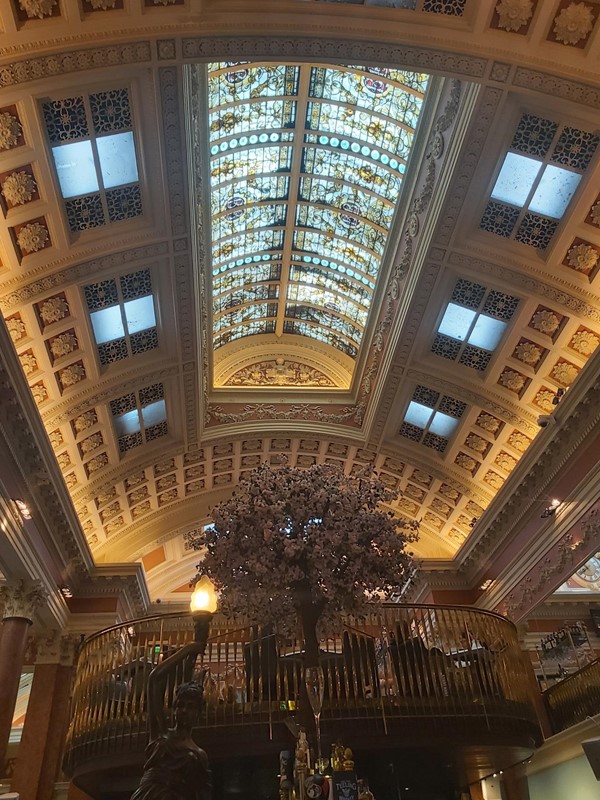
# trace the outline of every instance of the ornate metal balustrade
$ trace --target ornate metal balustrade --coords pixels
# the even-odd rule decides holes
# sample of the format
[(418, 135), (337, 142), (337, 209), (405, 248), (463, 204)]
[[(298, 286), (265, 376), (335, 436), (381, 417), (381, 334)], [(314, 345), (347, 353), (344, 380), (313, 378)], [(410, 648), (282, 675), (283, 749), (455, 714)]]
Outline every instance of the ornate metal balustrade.
[(551, 687), (544, 692), (544, 698), (553, 731), (557, 733), (570, 727), (590, 717), (600, 713), (600, 660), (595, 660), (559, 683)]
[[(486, 738), (493, 744), (498, 735), (508, 742), (531, 747), (541, 739), (527, 669), (520, 651), (514, 626), (499, 615), (465, 608), (389, 605), (376, 607), (365, 619), (348, 619), (339, 634), (321, 640), (321, 661), (325, 675), (325, 695), (322, 718), (323, 732), (331, 734), (359, 718), (361, 734), (391, 742), (432, 734)], [(85, 641), (78, 661), (65, 763), (68, 773), (93, 759), (126, 752), (142, 752), (147, 739), (147, 714), (146, 687), (149, 673), (160, 660), (193, 638), (192, 617), (169, 614), (137, 620), (98, 633)], [(243, 730), (256, 747), (259, 740), (276, 749), (274, 740), (283, 735), (283, 723), (299, 711), (302, 675), (302, 640), (277, 637), (270, 628), (229, 622), (215, 616), (202, 665), (187, 663), (165, 689), (165, 706), (170, 708), (177, 685), (206, 670), (202, 741), (217, 742), (220, 732), (231, 740)]]

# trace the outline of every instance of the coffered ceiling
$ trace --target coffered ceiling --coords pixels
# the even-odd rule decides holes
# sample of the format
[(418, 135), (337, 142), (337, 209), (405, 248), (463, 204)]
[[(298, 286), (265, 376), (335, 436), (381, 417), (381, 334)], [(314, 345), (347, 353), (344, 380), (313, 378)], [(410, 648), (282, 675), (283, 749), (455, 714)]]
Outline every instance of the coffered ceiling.
[(600, 339), (598, 288), (600, 261), (598, 7), (595, 3), (396, 0), (377, 2), (236, 2), (232, 0), (1, 0), (0, 41), (0, 307), (96, 563), (143, 560), (152, 597), (175, 598), (198, 558), (194, 548), (213, 505), (263, 460), (302, 466), (333, 462), (350, 474), (370, 463), (400, 496), (392, 509), (421, 523), (418, 557), (457, 565), (478, 534), (478, 521), (503, 487), (566, 392), (575, 392)]

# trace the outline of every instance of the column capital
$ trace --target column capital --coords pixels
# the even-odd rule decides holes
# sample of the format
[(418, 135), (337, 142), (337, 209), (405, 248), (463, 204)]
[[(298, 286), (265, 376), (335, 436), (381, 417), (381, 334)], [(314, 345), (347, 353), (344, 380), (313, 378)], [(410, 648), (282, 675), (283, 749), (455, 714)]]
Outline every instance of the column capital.
[(36, 665), (41, 664), (60, 664), (64, 666), (72, 666), (76, 657), (79, 645), (81, 641), (81, 636), (71, 633), (64, 633), (57, 630), (53, 630), (44, 635), (40, 635), (35, 638), (31, 644), (31, 649), (34, 654), (34, 662)]
[(45, 603), (48, 597), (48, 593), (40, 580), (29, 581), (21, 579), (13, 583), (8, 583), (0, 588), (0, 604), (2, 608), (2, 619), (15, 618), (23, 618), (31, 623), (36, 609)]

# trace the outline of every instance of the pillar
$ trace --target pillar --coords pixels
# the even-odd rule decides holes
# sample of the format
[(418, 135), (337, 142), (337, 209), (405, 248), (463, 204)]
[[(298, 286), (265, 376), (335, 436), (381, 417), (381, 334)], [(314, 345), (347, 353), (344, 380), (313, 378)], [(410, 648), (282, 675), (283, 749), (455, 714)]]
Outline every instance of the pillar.
[(11, 786), (11, 790), (19, 793), (21, 800), (51, 800), (59, 772), (69, 718), (70, 693), (73, 675), (74, 637), (55, 633), (43, 640), (38, 647), (34, 676), (24, 727)]
[(0, 771), (4, 765), (22, 668), (27, 644), (29, 630), (35, 610), (46, 599), (46, 594), (39, 582), (27, 582), (21, 579), (17, 583), (7, 585), (0, 589), (0, 603), (3, 603), (0, 660)]

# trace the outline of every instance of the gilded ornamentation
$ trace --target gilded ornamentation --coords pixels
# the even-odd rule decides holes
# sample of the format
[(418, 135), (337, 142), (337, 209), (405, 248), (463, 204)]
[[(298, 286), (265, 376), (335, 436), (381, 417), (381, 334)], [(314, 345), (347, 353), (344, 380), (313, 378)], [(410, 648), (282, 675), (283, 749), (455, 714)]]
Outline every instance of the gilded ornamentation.
[(600, 337), (591, 331), (582, 329), (576, 332), (572, 338), (570, 344), (571, 348), (583, 355), (588, 356), (593, 353), (600, 342)]
[(489, 446), (489, 442), (481, 437), (471, 432), (464, 443), (471, 449), (482, 454), (485, 453)]
[(498, 15), (498, 26), (507, 31), (517, 31), (529, 22), (533, 13), (533, 4), (532, 0), (500, 0), (495, 8)]
[(21, 130), (21, 127), (17, 118), (13, 115), (7, 112), (2, 112), (0, 115), (0, 150), (4, 150), (9, 149), (17, 145)]
[(503, 386), (514, 392), (519, 392), (522, 390), (525, 383), (525, 377), (519, 373), (509, 369), (505, 369), (500, 376), (499, 383)]
[(118, 516), (104, 527), (107, 535), (112, 535), (122, 527), (124, 523), (124, 520), (122, 516)]
[(435, 497), (431, 504), (431, 508), (438, 513), (445, 517), (448, 517), (452, 510), (450, 506), (446, 503)]
[(5, 179), (2, 185), (2, 194), (10, 204), (14, 206), (23, 204), (29, 202), (32, 198), (36, 189), (36, 183), (33, 177), (27, 172), (22, 170), (13, 172)]
[(14, 316), (6, 319), (6, 324), (12, 340), (16, 343), (26, 337), (26, 328), (23, 321), (19, 315)]
[(434, 528), (438, 531), (440, 530), (443, 524), (443, 520), (435, 515), (428, 512), (424, 516), (423, 522), (427, 524)]
[(439, 492), (454, 503), (458, 501), (460, 494), (457, 490), (447, 484), (442, 484), (439, 489)]
[(456, 457), (455, 462), (457, 465), (471, 473), (473, 473), (478, 465), (478, 462), (474, 459), (466, 454), (461, 452), (460, 451)]
[(49, 438), (52, 446), (55, 449), (61, 446), (64, 442), (64, 438), (60, 429), (56, 429), (49, 434)]
[(481, 413), (478, 417), (476, 423), (479, 427), (491, 433), (495, 433), (499, 430), (501, 422), (496, 418), (490, 415), (485, 413)]
[(65, 483), (69, 489), (73, 489), (78, 483), (76, 475), (73, 471), (64, 477)]
[(519, 360), (531, 366), (535, 366), (539, 361), (542, 355), (542, 349), (533, 343), (531, 342), (524, 342), (517, 345), (514, 352), (515, 357)]
[(72, 422), (77, 435), (90, 428), (98, 422), (97, 414), (94, 410), (90, 410), (79, 416)]
[(552, 368), (551, 376), (559, 383), (565, 386), (569, 386), (577, 377), (579, 370), (571, 363), (563, 361), (558, 363)]
[(26, 253), (33, 253), (37, 252), (45, 247), (49, 240), (49, 234), (47, 229), (41, 222), (34, 222), (28, 224), (21, 228), (17, 234), (17, 242), (20, 249)]
[(39, 404), (47, 400), (49, 396), (47, 389), (42, 381), (31, 387), (31, 391), (33, 396), (36, 403)]
[(572, 247), (567, 254), (567, 264), (577, 270), (583, 271), (587, 271), (593, 268), (598, 263), (599, 255), (595, 248), (587, 244), (581, 243)]
[(53, 356), (56, 359), (69, 354), (78, 348), (78, 341), (73, 333), (69, 331), (58, 336), (52, 339), (50, 343), (50, 349)]
[(57, 460), (61, 470), (63, 470), (71, 466), (71, 461), (69, 453), (66, 451), (57, 456)]
[(555, 19), (553, 31), (557, 40), (568, 45), (574, 45), (587, 37), (592, 30), (594, 21), (593, 12), (591, 8), (583, 2), (576, 3), (574, 2), (567, 7), (561, 10)]
[(508, 443), (513, 447), (520, 452), (525, 452), (531, 443), (530, 439), (519, 431), (515, 431), (509, 436)]
[(86, 377), (85, 369), (81, 363), (76, 363), (63, 369), (58, 373), (60, 381), (63, 387), (67, 387), (72, 386), (79, 382)]
[(551, 413), (554, 409), (553, 401), (555, 397), (555, 393), (550, 390), (546, 389), (541, 389), (536, 395), (533, 402), (543, 409), (549, 413)]
[(550, 336), (554, 334), (560, 325), (560, 321), (556, 314), (547, 310), (542, 310), (535, 313), (531, 321), (532, 327), (545, 334)]
[(448, 533), (448, 537), (459, 544), (463, 543), (467, 537), (464, 533), (453, 527)]
[(494, 463), (504, 470), (509, 472), (513, 470), (517, 464), (517, 459), (502, 450), (495, 458)]
[(600, 202), (596, 202), (594, 206), (592, 207), (591, 212), (591, 220), (594, 225), (600, 226)]
[(310, 386), (335, 387), (335, 383), (321, 371), (302, 363), (286, 360), (281, 358), (257, 363), (239, 370), (227, 379), (224, 385), (229, 386)]
[(43, 19), (46, 16), (50, 16), (54, 7), (57, 5), (57, 0), (19, 0), (19, 5), (21, 10), (25, 11), (27, 15), (30, 19), (35, 18)]
[(69, 307), (64, 298), (59, 295), (57, 295), (39, 304), (39, 315), (45, 325), (49, 325), (58, 322), (66, 317), (69, 313)]
[(504, 482), (500, 475), (492, 471), (488, 471), (484, 477), (483, 480), (494, 489), (499, 490), (502, 486)]

